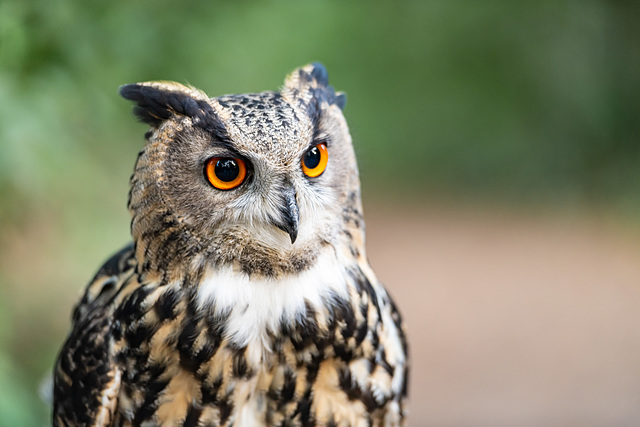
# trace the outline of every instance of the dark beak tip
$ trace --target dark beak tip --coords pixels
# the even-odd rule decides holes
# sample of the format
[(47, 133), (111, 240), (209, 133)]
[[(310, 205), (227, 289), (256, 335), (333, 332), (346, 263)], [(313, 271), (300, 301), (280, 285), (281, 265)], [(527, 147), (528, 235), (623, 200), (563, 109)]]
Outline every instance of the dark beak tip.
[(296, 226), (290, 225), (277, 224), (277, 227), (288, 234), (290, 238), (291, 242), (291, 244), (295, 244), (294, 243), (297, 239), (298, 231)]
[(273, 222), (277, 227), (289, 234), (291, 240), (291, 244), (294, 244), (298, 237), (299, 221), (299, 211), (297, 203), (295, 190), (291, 186), (283, 191), (283, 197), (281, 209), (279, 217)]

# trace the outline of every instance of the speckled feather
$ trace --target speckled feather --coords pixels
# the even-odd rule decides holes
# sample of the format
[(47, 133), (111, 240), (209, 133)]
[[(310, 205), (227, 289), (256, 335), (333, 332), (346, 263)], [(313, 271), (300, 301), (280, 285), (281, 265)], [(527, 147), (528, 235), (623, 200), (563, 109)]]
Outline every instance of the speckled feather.
[[(135, 114), (152, 127), (132, 175), (129, 202), (133, 243), (112, 257), (97, 273), (74, 311), (73, 328), (59, 355), (55, 371), (53, 425), (132, 426), (136, 425), (235, 426), (272, 425), (295, 426), (397, 426), (405, 423), (408, 363), (404, 327), (399, 312), (367, 262), (358, 175), (349, 132), (342, 113), (345, 98), (328, 85), (327, 71), (317, 63), (292, 72), (281, 91), (208, 98), (203, 92), (171, 82), (155, 82), (124, 86), (121, 95), (136, 102)], [(207, 184), (201, 165), (213, 155), (244, 158), (251, 169), (245, 183), (231, 191), (217, 191)], [(306, 151), (319, 142), (327, 143), (331, 160), (324, 174), (311, 180), (300, 172), (300, 160)], [(299, 213), (299, 236), (292, 244), (283, 228), (283, 196), (293, 190)]]

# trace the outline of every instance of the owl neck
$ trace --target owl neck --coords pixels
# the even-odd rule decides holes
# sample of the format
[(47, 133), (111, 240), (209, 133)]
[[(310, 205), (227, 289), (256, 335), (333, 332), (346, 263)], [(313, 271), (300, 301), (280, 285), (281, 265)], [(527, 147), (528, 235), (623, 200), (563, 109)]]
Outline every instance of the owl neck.
[(182, 281), (184, 277), (190, 277), (189, 283), (197, 283), (204, 271), (230, 269), (253, 280), (280, 280), (290, 277), (295, 277), (317, 266), (319, 259), (329, 254), (347, 265), (367, 264), (364, 246), (364, 233), (358, 228), (345, 229), (331, 241), (322, 240), (297, 245), (288, 250), (276, 250), (257, 241), (248, 230), (237, 229), (221, 234), (205, 242), (192, 235), (188, 228), (174, 226), (180, 222), (165, 214), (157, 214), (148, 218), (154, 223), (163, 223), (168, 228), (154, 232), (147, 231), (136, 233), (133, 226), (138, 271), (153, 280), (160, 280), (166, 283), (174, 281)]
[(178, 282), (195, 285), (201, 282), (206, 272), (219, 270), (232, 271), (239, 277), (245, 277), (251, 281), (276, 281), (299, 277), (311, 270), (322, 272), (318, 268), (321, 260), (329, 257), (337, 259), (345, 266), (361, 266), (368, 267), (364, 245), (364, 234), (360, 227), (345, 228), (339, 235), (337, 241), (309, 244), (284, 252), (275, 251), (270, 248), (262, 246), (241, 230), (237, 230), (233, 236), (223, 235), (204, 245), (186, 229), (172, 230), (172, 224), (179, 223), (170, 216), (156, 214), (153, 223), (165, 223), (169, 229), (152, 233), (146, 232), (134, 233), (137, 265), (143, 281), (163, 284)]

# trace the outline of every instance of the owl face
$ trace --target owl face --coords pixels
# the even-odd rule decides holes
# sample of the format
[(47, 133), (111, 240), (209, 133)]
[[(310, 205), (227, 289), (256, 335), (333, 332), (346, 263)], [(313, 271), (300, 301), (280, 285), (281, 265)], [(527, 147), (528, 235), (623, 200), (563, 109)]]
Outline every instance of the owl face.
[(202, 92), (171, 82), (154, 82), (123, 86), (120, 94), (137, 103), (135, 114), (152, 126), (145, 149), (141, 152), (133, 175), (129, 206), (132, 214), (132, 230), (136, 244), (146, 251), (142, 256), (186, 256), (203, 261), (238, 263), (245, 256), (249, 264), (240, 266), (247, 271), (261, 270), (267, 259), (293, 264), (305, 262), (324, 245), (337, 245), (344, 227), (343, 209), (359, 197), (358, 173), (350, 137), (342, 111), (345, 98), (329, 86), (326, 72), (321, 65), (313, 64), (295, 71), (287, 78), (282, 91), (209, 98)]

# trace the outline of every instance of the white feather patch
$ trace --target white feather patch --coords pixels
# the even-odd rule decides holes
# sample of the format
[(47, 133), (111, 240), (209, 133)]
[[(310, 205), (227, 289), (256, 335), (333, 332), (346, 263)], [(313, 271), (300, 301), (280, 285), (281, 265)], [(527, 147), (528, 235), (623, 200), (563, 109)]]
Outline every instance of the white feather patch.
[(335, 296), (348, 298), (347, 283), (347, 275), (341, 264), (337, 259), (334, 251), (327, 249), (321, 253), (312, 267), (296, 275), (289, 275), (275, 279), (263, 278), (253, 278), (241, 272), (235, 271), (229, 266), (207, 273), (198, 291), (198, 302), (201, 309), (213, 308), (217, 311), (231, 311), (226, 328), (227, 337), (237, 345), (244, 346), (254, 342), (260, 343), (265, 350), (270, 350), (267, 331), (275, 331), (282, 321), (295, 322), (298, 317), (306, 315), (306, 301), (317, 311)]

